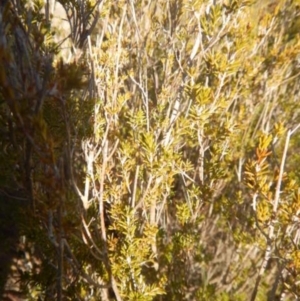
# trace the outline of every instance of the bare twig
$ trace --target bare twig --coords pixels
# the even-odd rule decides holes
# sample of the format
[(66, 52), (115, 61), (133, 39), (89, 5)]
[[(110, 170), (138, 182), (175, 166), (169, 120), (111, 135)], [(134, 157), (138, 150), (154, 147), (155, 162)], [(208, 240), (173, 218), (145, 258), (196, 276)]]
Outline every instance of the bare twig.
[[(255, 301), (257, 294), (259, 285), (261, 281), (262, 277), (265, 272), (268, 263), (272, 255), (272, 245), (274, 237), (274, 224), (277, 220), (274, 220), (270, 222), (268, 234), (267, 239), (267, 245), (264, 256), (254, 288), (250, 301)], [(291, 135), (300, 127), (300, 123), (292, 130), (288, 130), (286, 138), (284, 150), (282, 156), (279, 173), (278, 179), (276, 187), (274, 200), (273, 203), (273, 213), (276, 219), (276, 213), (277, 213), (280, 200), (281, 187), (286, 159)]]

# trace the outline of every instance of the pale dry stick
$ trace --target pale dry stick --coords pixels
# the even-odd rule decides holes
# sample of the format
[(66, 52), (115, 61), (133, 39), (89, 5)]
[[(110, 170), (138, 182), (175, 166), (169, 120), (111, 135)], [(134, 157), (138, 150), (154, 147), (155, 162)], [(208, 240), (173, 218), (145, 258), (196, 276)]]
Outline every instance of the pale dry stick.
[(89, 201), (84, 198), (86, 197), (82, 194), (75, 181), (75, 179), (73, 175), (73, 171), (71, 174), (71, 182), (73, 187), (75, 191), (79, 197), (81, 201), (84, 208), (84, 209), (88, 208), (88, 205)]
[(108, 135), (110, 127), (110, 121), (107, 117), (106, 115), (106, 118), (107, 124), (105, 132), (102, 138), (101, 148), (100, 146), (99, 148), (95, 155), (95, 159), (97, 159), (100, 154), (103, 150), (106, 142), (107, 140)]
[(298, 124), (294, 129), (290, 130), (288, 130), (287, 136), (281, 163), (280, 168), (279, 176), (276, 188), (275, 195), (275, 200), (273, 210), (274, 213), (276, 213), (278, 209), (279, 202), (280, 196), (280, 192), (282, 181), (284, 170), (285, 163), (288, 149), (290, 138), (298, 129), (300, 126), (300, 124)]
[[(151, 225), (155, 224), (156, 226), (156, 206), (157, 208), (156, 198), (152, 198), (150, 202), (150, 214), (149, 219)], [(154, 176), (151, 174), (150, 174), (147, 187), (138, 205), (140, 204), (144, 204), (144, 201), (149, 191), (150, 187), (150, 186), (153, 181)], [(151, 189), (155, 191), (161, 184), (163, 177), (164, 176), (160, 176), (155, 179), (154, 185)]]
[(273, 27), (272, 27), (274, 24), (275, 18), (272, 18), (272, 20), (270, 26), (265, 35), (258, 45), (255, 48), (250, 56), (250, 58), (254, 56), (255, 55), (257, 55), (259, 49), (264, 43), (270, 33), (273, 32)]
[(110, 152), (110, 153), (107, 160), (110, 161), (110, 160), (116, 151), (120, 141), (119, 138), (118, 138), (115, 143), (115, 144)]
[[(263, 118), (263, 114), (265, 111), (267, 106), (268, 100), (268, 95), (266, 92), (264, 96), (261, 100), (261, 102), (257, 103), (252, 114), (252, 120), (247, 129), (244, 135), (245, 138), (246, 136), (250, 130), (251, 129), (254, 127), (253, 133), (252, 134), (251, 139), (255, 139), (255, 135), (256, 135), (258, 130), (262, 123)], [(263, 110), (261, 114), (259, 115), (258, 120), (255, 125), (254, 123), (259, 113), (261, 104), (263, 104), (264, 105), (262, 110)]]
[[(271, 88), (277, 87), (293, 79), (299, 75), (299, 73), (295, 74), (296, 75), (291, 75), (293, 71), (293, 64), (290, 62), (292, 61), (287, 61), (287, 62), (283, 64), (284, 65), (280, 67), (280, 71), (279, 75), (277, 72), (275, 75), (275, 82), (272, 78), (271, 82), (270, 80)], [(282, 78), (285, 76), (287, 78)]]
[[(155, 225), (156, 223), (156, 208), (157, 206), (156, 199), (152, 200), (151, 201), (150, 212), (149, 216), (149, 220), (151, 225)], [(157, 248), (153, 248), (153, 243), (152, 245), (152, 250), (154, 250)]]
[(203, 129), (199, 129), (197, 132), (197, 136), (199, 145), (199, 169), (199, 179), (202, 185), (203, 183), (204, 185), (204, 160), (205, 152), (208, 148), (208, 146), (205, 150), (204, 145), (204, 140), (203, 142), (204, 132), (203, 134), (204, 130)]
[[(85, 152), (85, 156), (87, 164), (87, 174), (85, 182), (85, 191), (84, 200), (88, 200), (86, 204), (87, 208), (85, 208), (86, 210), (90, 206), (92, 198), (91, 200), (89, 199), (90, 183), (92, 180), (93, 187), (96, 187), (95, 179), (94, 174), (94, 163), (100, 154), (101, 150), (102, 150), (103, 146), (100, 147), (96, 146), (93, 148), (95, 149), (99, 148), (95, 156), (95, 152), (93, 149), (89, 150), (87, 149)], [(119, 139), (118, 139), (115, 144), (107, 159), (108, 162), (112, 157), (116, 150), (119, 143)], [(108, 132), (109, 126), (107, 126), (107, 129), (105, 134), (104, 135), (104, 140), (106, 140)]]
[(141, 91), (144, 98), (145, 97), (146, 99), (147, 95), (146, 97), (146, 92), (143, 87), (140, 83), (136, 81), (132, 75), (129, 75), (130, 79), (132, 80), (134, 84), (136, 84)]
[(252, 292), (251, 299), (249, 300), (254, 301), (255, 301), (258, 290), (259, 285), (263, 275), (266, 269), (267, 265), (267, 264), (271, 256), (272, 252), (272, 250), (271, 241), (268, 239), (269, 242), (268, 243), (263, 260), (263, 261), (260, 268), (258, 277), (257, 278), (255, 284), (255, 286)]
[[(85, 244), (89, 247), (89, 251), (92, 256), (97, 260), (102, 262), (103, 261), (103, 257), (99, 257), (88, 242), (86, 239)], [(83, 235), (82, 238), (83, 236), (85, 240), (85, 238)]]
[[(170, 31), (168, 32), (171, 36), (174, 29), (172, 28), (174, 28), (173, 24), (175, 21), (176, 20), (172, 19), (171, 13), (170, 9), (171, 11), (170, 4), (170, 0), (167, 0), (166, 3), (166, 7), (164, 9), (166, 10), (167, 14), (168, 24), (169, 22), (168, 26), (165, 26), (164, 31), (165, 30), (166, 31)], [(170, 30), (166, 30), (165, 28), (167, 28)]]
[(218, 86), (216, 94), (214, 96), (214, 100), (211, 106), (210, 107), (210, 113), (214, 113), (215, 109), (216, 102), (219, 100), (222, 88), (223, 88), (227, 74), (225, 71), (221, 76), (220, 83)]
[(85, 231), (85, 233), (90, 241), (90, 242), (95, 249), (98, 253), (101, 256), (99, 257), (103, 257), (103, 252), (99, 249), (94, 241), (92, 236), (89, 230), (89, 228), (87, 224), (86, 223), (85, 219), (83, 215), (81, 215), (81, 219), (83, 227)]
[[(188, 74), (185, 72), (182, 79), (172, 110), (170, 115), (170, 119), (169, 128), (164, 138), (163, 145), (168, 145), (170, 141), (172, 128), (175, 122), (181, 113), (180, 106), (181, 99), (184, 87), (187, 82), (188, 78)], [(205, 55), (207, 51), (217, 43), (227, 32), (223, 33), (225, 31), (226, 27), (229, 23), (230, 19), (230, 14), (225, 20), (225, 21), (221, 28), (216, 37), (212, 38), (209, 42), (209, 44), (202, 55)], [(203, 31), (199, 30), (198, 34), (188, 60), (187, 66), (190, 67), (200, 47), (203, 49), (202, 42), (202, 32)], [(198, 26), (200, 26), (199, 20), (200, 14), (194, 14), (198, 20)]]
[(231, 96), (231, 100), (223, 114), (226, 114), (229, 110), (229, 109), (233, 107), (233, 112), (236, 107), (241, 93), (239, 92), (245, 87), (241, 84), (242, 76), (240, 76), (236, 82), (235, 86), (233, 87), (232, 85), (230, 86), (228, 92), (227, 90), (227, 95), (231, 95), (232, 91), (235, 91), (234, 95)]
[(134, 212), (135, 211), (139, 208), (144, 204), (144, 201), (150, 189), (150, 187), (153, 181), (153, 175), (150, 174), (147, 184), (147, 186), (143, 194), (143, 195), (138, 203), (134, 208)]
[(231, 15), (229, 14), (224, 21), (224, 22), (221, 29), (219, 31), (216, 37), (212, 37), (209, 41), (209, 43), (205, 50), (205, 52), (201, 54), (204, 55), (217, 43), (229, 32), (230, 28), (230, 26), (225, 32), (226, 27), (229, 23), (231, 18)]
[(122, 301), (117, 285), (111, 270), (111, 267), (108, 254), (107, 243), (107, 238), (105, 222), (104, 211), (104, 202), (103, 198), (104, 190), (104, 183), (107, 163), (108, 155), (108, 141), (107, 139), (104, 141), (102, 155), (103, 160), (102, 163), (102, 167), (100, 177), (99, 202), (99, 211), (100, 219), (101, 231), (102, 241), (103, 239), (104, 257), (105, 257), (104, 262), (105, 265), (110, 278), (111, 285), (117, 300), (118, 301)]
[[(175, 54), (175, 57), (179, 67), (179, 69), (181, 72), (181, 74), (184, 74), (184, 69), (182, 65), (182, 60), (181, 55), (183, 51), (185, 46), (186, 46), (186, 43), (183, 43), (181, 48), (178, 54), (175, 52), (177, 52), (175, 48), (173, 46), (173, 50)], [(188, 118), (188, 113), (189, 115), (190, 109), (193, 101), (194, 100), (190, 99), (189, 100), (186, 110), (182, 110), (185, 111), (185, 118)], [(191, 81), (190, 85), (193, 86), (194, 84), (194, 78), (191, 78), (190, 81)], [(167, 116), (171, 115), (170, 114), (171, 106), (170, 105)], [(200, 43), (201, 47), (203, 47), (202, 44), (203, 43)]]
[[(92, 84), (89, 88), (89, 96), (93, 98), (95, 98), (96, 86), (95, 66), (94, 59), (95, 55), (93, 52), (92, 44), (90, 36), (87, 37), (89, 53), (90, 61), (91, 72)], [(95, 129), (94, 127), (94, 131), (95, 133)], [(95, 124), (94, 125), (95, 127)]]
[(179, 88), (173, 107), (172, 108), (170, 103), (171, 113), (170, 118), (169, 127), (165, 135), (162, 145), (165, 146), (169, 145), (171, 138), (171, 133), (174, 125), (176, 121), (180, 114), (180, 110), (181, 98), (185, 83), (185, 80), (183, 80)]
[[(199, 18), (199, 13), (195, 13), (196, 20), (197, 18), (198, 20), (197, 24), (198, 28), (198, 34), (192, 50), (187, 63), (188, 67), (190, 67), (192, 61), (196, 55), (197, 52), (199, 48), (199, 46), (203, 52), (203, 44), (201, 43), (202, 39), (202, 33), (201, 26)], [(178, 50), (173, 44), (173, 51), (180, 70), (183, 74), (184, 73), (184, 69), (182, 65), (182, 53), (185, 49), (187, 44), (187, 41), (182, 41), (181, 44), (182, 46), (180, 50)], [(192, 82), (194, 85), (194, 80), (192, 77)], [(191, 19), (189, 23), (192, 22), (193, 19)], [(170, 36), (169, 35), (170, 39), (172, 38), (171, 34)]]
[(242, 180), (242, 172), (245, 160), (245, 158), (239, 158), (238, 163), (238, 167), (235, 167), (236, 173), (238, 179), (238, 183), (239, 181), (241, 184)]
[(107, 239), (106, 232), (105, 220), (104, 215), (104, 202), (103, 198), (104, 190), (104, 184), (106, 169), (107, 164), (108, 148), (108, 142), (109, 141), (105, 140), (103, 149), (102, 154), (102, 159), (103, 157), (102, 164), (101, 173), (99, 179), (100, 183), (99, 194), (99, 209), (101, 228), (101, 233), (103, 241), (106, 243)]
[(202, 44), (202, 31), (199, 31), (195, 42), (192, 50), (190, 54), (189, 59), (188, 65), (190, 66), (196, 55), (199, 49), (201, 44)]
[(167, 226), (163, 225), (162, 219), (161, 221), (162, 214), (165, 210), (165, 205), (167, 202), (168, 196), (169, 198), (169, 193), (164, 193), (163, 195), (163, 199), (160, 206), (160, 210), (157, 210), (156, 221), (157, 225), (160, 222), (164, 229)]
[(68, 121), (65, 117), (65, 123), (67, 131), (67, 141), (66, 150), (67, 148), (66, 155), (66, 161), (67, 159), (66, 165), (68, 168), (68, 172), (70, 179), (71, 184), (73, 188), (79, 197), (82, 203), (84, 208), (85, 208), (86, 204), (87, 204), (88, 200), (86, 200), (84, 195), (81, 192), (76, 183), (73, 171), (72, 156), (74, 152), (74, 147), (71, 151), (71, 147), (70, 140), (71, 142), (70, 134), (70, 130), (69, 119)]
[(185, 177), (193, 183), (195, 183), (196, 182), (183, 171), (181, 169), (180, 174), (181, 178), (183, 183), (182, 188), (184, 196), (184, 198), (189, 207), (191, 216), (193, 216), (194, 212), (193, 213), (193, 208), (191, 200), (190, 195), (187, 189), (187, 182), (185, 178)]
[[(146, 116), (147, 128), (147, 132), (149, 132), (150, 128), (149, 108), (149, 101), (148, 96), (147, 89), (145, 90), (143, 86), (138, 82), (135, 80), (133, 76), (129, 75), (130, 79), (136, 84), (141, 91), (142, 93), (143, 101), (146, 111)], [(141, 80), (141, 73), (140, 75), (140, 82)]]
[(82, 200), (84, 209), (87, 210), (91, 204), (91, 200), (89, 198), (89, 194), (91, 183), (91, 179), (94, 185), (95, 181), (94, 180), (94, 163), (96, 159), (95, 154), (95, 150), (93, 150), (97, 148), (97, 146), (94, 147), (93, 144), (88, 141), (84, 142), (82, 142), (82, 147), (84, 151), (86, 163), (87, 163), (87, 172), (86, 176), (85, 183), (84, 195), (82, 195)]
[(115, 57), (115, 66), (116, 64), (114, 75), (114, 87), (115, 87), (112, 98), (113, 104), (113, 105), (117, 105), (117, 99), (118, 89), (117, 89), (119, 85), (118, 84), (119, 77), (120, 61), (122, 47), (121, 43), (122, 37), (123, 26), (126, 14), (127, 8), (127, 4), (125, 4), (123, 8), (123, 12), (120, 23), (119, 28), (117, 44), (117, 51)]
[(138, 165), (137, 164), (136, 169), (134, 181), (133, 191), (132, 195), (131, 206), (133, 209), (135, 206), (136, 193), (138, 178), (139, 170), (140, 166)]
[(300, 76), (300, 72), (298, 72), (298, 73), (285, 79), (281, 82), (279, 83), (277, 87), (286, 83), (287, 83), (292, 80)]
[[(275, 194), (273, 206), (273, 210), (274, 216), (276, 216), (278, 209), (280, 198), (281, 188), (284, 170), (290, 138), (297, 130), (300, 126), (299, 123), (293, 130), (289, 129), (287, 133), (284, 149), (281, 161), (278, 179), (275, 191)], [(267, 246), (262, 264), (261, 265), (259, 272), (251, 298), (251, 301), (255, 301), (259, 285), (262, 277), (265, 272), (268, 263), (271, 257), (272, 253), (272, 244), (274, 237), (274, 223), (278, 221), (275, 220), (270, 221), (269, 229), (267, 239)]]
[[(145, 68), (146, 77), (145, 75), (146, 80), (144, 82), (146, 94), (145, 92), (145, 98), (143, 98), (143, 102), (146, 110), (146, 116), (147, 128), (147, 132), (151, 131), (150, 130), (150, 125), (149, 108), (149, 99), (148, 94), (149, 96), (148, 90), (147, 79), (148, 77), (147, 72), (147, 68)], [(140, 69), (140, 75), (139, 73), (140, 79), (141, 82), (142, 80), (142, 73)]]
[[(202, 37), (203, 37), (202, 33), (202, 29), (200, 19), (201, 12), (202, 8), (198, 13), (195, 13), (196, 18), (198, 19), (198, 24), (197, 22), (198, 28), (198, 34), (199, 36), (201, 41), (202, 41)], [(201, 53), (202, 54), (204, 54), (205, 50), (204, 49), (203, 43), (200, 43)]]
[(124, 175), (125, 179), (124, 179), (126, 187), (129, 193), (132, 193), (130, 186), (130, 179), (128, 175), (129, 174), (131, 173), (129, 172), (128, 172)]
[(223, 161), (223, 159), (225, 156), (230, 146), (229, 144), (229, 140), (227, 137), (226, 140), (222, 148), (222, 153), (220, 155), (220, 161)]
[[(163, 63), (163, 78), (166, 79), (171, 79), (175, 76), (177, 72), (173, 73), (172, 70), (171, 61), (172, 60), (168, 59), (169, 54), (171, 52), (169, 49), (169, 52), (168, 51), (166, 56), (167, 58)], [(165, 83), (165, 80), (162, 84), (162, 89)]]
[[(257, 204), (258, 192), (255, 192), (252, 197), (252, 202), (251, 206), (252, 206), (254, 212), (256, 213), (257, 208)], [(255, 217), (256, 225), (261, 234), (266, 238), (266, 241), (270, 240), (269, 239), (268, 235), (265, 232), (260, 226), (257, 218), (257, 216), (255, 213)]]
[(192, 178), (182, 169), (178, 166), (178, 168), (179, 174), (180, 174), (185, 185), (187, 184), (186, 179), (190, 181), (194, 184), (196, 184), (196, 181)]
[(159, 88), (161, 84), (160, 83), (158, 74), (157, 69), (157, 67), (156, 66), (152, 66), (152, 78), (154, 86), (155, 96), (153, 100), (154, 105), (157, 106), (157, 104), (159, 96)]
[[(63, 109), (64, 119), (67, 135), (67, 141), (66, 145), (67, 153), (67, 165), (69, 170), (68, 171), (70, 175), (70, 180), (73, 187), (73, 188), (79, 197), (85, 210), (87, 210), (89, 206), (88, 191), (87, 186), (89, 187), (89, 183), (86, 185), (85, 190), (85, 194), (82, 194), (76, 183), (73, 171), (73, 165), (71, 161), (72, 159), (71, 142), (71, 136), (70, 123), (68, 115), (66, 111), (65, 102), (63, 98), (62, 100), (62, 97), (57, 98), (60, 100), (63, 105)], [(86, 164), (90, 165), (91, 163), (90, 162), (91, 158), (88, 158), (88, 163)], [(83, 150), (85, 149), (85, 145), (82, 141), (82, 146)], [(89, 177), (87, 176), (86, 180), (89, 181)], [(87, 144), (89, 142), (86, 142), (86, 146)]]
[[(266, 109), (265, 112), (264, 116), (262, 120), (262, 124), (261, 127), (263, 128), (264, 132), (269, 133), (271, 125), (270, 124), (272, 119), (273, 113), (275, 109), (275, 104), (270, 102), (270, 106), (267, 111)], [(271, 97), (272, 99), (272, 95), (271, 93)], [(276, 98), (275, 96), (274, 98)]]
[[(167, 116), (170, 116), (169, 126), (165, 134), (165, 136), (163, 140), (162, 145), (165, 146), (169, 145), (171, 137), (171, 133), (174, 125), (180, 114), (182, 110), (180, 108), (182, 95), (183, 93), (184, 87), (188, 80), (188, 74), (182, 70), (181, 71), (181, 75), (182, 77), (180, 85), (176, 94), (176, 97), (174, 102), (170, 102), (167, 114)], [(199, 32), (192, 50), (187, 63), (188, 67), (190, 67), (195, 56), (199, 48), (201, 43), (202, 34), (203, 33)], [(181, 68), (182, 69), (180, 61), (178, 60), (176, 54), (175, 56), (176, 58), (178, 63)]]
[[(97, 74), (105, 74), (105, 66), (102, 65), (101, 62), (99, 55), (102, 52), (96, 51), (97, 52), (92, 51), (91, 43), (91, 41), (89, 46), (90, 48), (89, 53), (90, 51), (90, 57), (92, 60), (92, 68), (94, 65), (94, 70), (92, 70), (93, 81), (94, 81), (96, 87), (97, 93), (97, 97), (103, 101), (105, 100), (104, 90), (101, 86), (101, 83), (103, 87), (103, 84), (101, 78), (97, 77), (95, 71), (97, 71)], [(102, 49), (102, 45), (104, 37), (108, 27), (108, 15), (107, 15), (104, 22), (102, 22), (103, 24), (103, 28), (101, 32), (101, 34), (97, 34), (97, 36), (96, 45), (94, 49)], [(95, 104), (95, 113), (94, 111), (95, 116), (98, 116), (100, 105), (99, 104)], [(98, 126), (96, 122), (94, 122), (94, 132), (96, 132)], [(94, 91), (90, 91), (90, 94), (93, 95)]]
[(90, 207), (89, 195), (91, 180), (93, 177), (94, 171), (93, 173), (94, 156), (94, 150), (92, 144), (90, 144), (87, 140), (84, 146), (85, 159), (87, 164), (87, 171), (85, 180), (85, 184), (84, 197), (85, 203), (83, 203), (85, 211), (86, 210)]
[[(144, 200), (146, 196), (147, 195), (151, 185), (153, 177), (150, 173), (150, 177), (145, 191), (140, 201), (136, 207), (135, 205), (136, 191), (138, 176), (139, 168), (139, 164), (136, 169), (133, 192), (132, 203), (132, 208), (134, 208), (134, 212), (136, 211), (138, 207), (143, 205), (144, 204)], [(151, 225), (157, 225), (156, 217), (156, 213), (157, 205), (155, 198), (154, 200), (151, 200), (150, 213), (149, 221)], [(158, 258), (158, 254), (157, 249), (156, 242), (152, 242), (154, 243), (151, 243), (151, 248), (155, 258)], [(158, 268), (158, 263), (156, 262), (153, 267), (157, 272)], [(133, 280), (135, 283), (134, 279), (133, 277)], [(155, 180), (158, 181), (160, 180)]]
[(134, 5), (133, 0), (129, 0), (131, 8), (133, 18), (136, 29), (137, 35), (139, 40), (141, 40), (141, 36), (139, 30), (139, 28), (136, 16), (135, 9)]
[[(110, 33), (111, 29), (108, 24), (109, 18), (109, 14), (106, 14), (106, 15), (105, 19), (101, 19), (102, 22), (101, 23), (103, 26), (101, 31), (101, 35), (97, 34), (97, 37), (96, 46), (98, 49), (102, 49), (102, 43), (106, 32), (109, 31)], [(104, 2), (103, 0), (101, 4), (104, 4), (105, 0)], [(100, 10), (101, 10), (100, 6), (99, 9)]]
[[(179, 74), (179, 70), (176, 70), (173, 74), (168, 77), (168, 85), (171, 86), (172, 84), (172, 88), (175, 87), (174, 89), (176, 88), (179, 82), (178, 78), (181, 76), (181, 71)], [(174, 103), (175, 102), (170, 100), (172, 99), (168, 98), (168, 108), (166, 114), (167, 119), (171, 114), (173, 107)], [(169, 65), (169, 61), (167, 58), (165, 65), (167, 66)], [(167, 90), (167, 86), (166, 84), (166, 88)], [(177, 78), (174, 77), (177, 76)], [(173, 81), (173, 82), (170, 81), (174, 80)], [(170, 93), (171, 95), (171, 90)], [(164, 87), (163, 88), (164, 90)]]
[[(50, 9), (51, 9), (49, 0), (46, 0), (45, 7), (45, 14), (46, 24), (50, 24)], [(52, 4), (53, 7), (53, 2)], [(52, 2), (54, 1), (50, 1)]]
[[(90, 36), (88, 38), (89, 53), (91, 66), (91, 74), (93, 81), (93, 89), (90, 88), (90, 96), (94, 96), (94, 86), (96, 86), (95, 64), (94, 58), (95, 56), (92, 46)], [(93, 160), (95, 161), (98, 157), (100, 155), (102, 148), (103, 150), (103, 144), (101, 148), (100, 146), (97, 152), (96, 150)], [(109, 122), (108, 125), (106, 128), (102, 142), (106, 140), (108, 134), (109, 128)], [(96, 117), (99, 112), (99, 104), (98, 106), (95, 102), (94, 109), (94, 113)], [(94, 120), (94, 124), (93, 122), (94, 129), (94, 133), (96, 133), (97, 129), (97, 122), (95, 117)]]

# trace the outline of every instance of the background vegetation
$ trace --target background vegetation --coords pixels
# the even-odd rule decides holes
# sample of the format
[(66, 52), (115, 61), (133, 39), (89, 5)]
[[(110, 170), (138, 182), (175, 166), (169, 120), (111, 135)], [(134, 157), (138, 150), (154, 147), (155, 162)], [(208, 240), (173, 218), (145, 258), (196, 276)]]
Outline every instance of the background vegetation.
[[(299, 215), (300, 211), (299, 169), (299, 83), (300, 68), (299, 1), (295, 1), (197, 0), (155, 0), (85, 1), (77, 0), (45, 1), (1, 1), (0, 10), (0, 145), (1, 240), (5, 246), (0, 256), (0, 260), (22, 258), (15, 270), (1, 269), (2, 296), (8, 300), (21, 292), (26, 300), (169, 300), (298, 300), (300, 293)], [(60, 24), (57, 6), (65, 22)], [(18, 288), (12, 287), (12, 280), (18, 281)]]

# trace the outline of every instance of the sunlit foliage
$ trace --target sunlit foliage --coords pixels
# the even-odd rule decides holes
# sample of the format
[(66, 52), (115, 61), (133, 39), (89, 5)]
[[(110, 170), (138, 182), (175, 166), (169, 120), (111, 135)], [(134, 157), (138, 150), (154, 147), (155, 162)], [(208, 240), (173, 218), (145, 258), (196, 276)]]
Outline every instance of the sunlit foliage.
[(252, 300), (293, 300), (300, 296), (299, 278), (300, 272), (299, 229), (300, 196), (299, 189), (299, 66), (299, 1), (268, 1), (260, 2), (241, 0), (186, 0), (58, 1), (65, 11), (71, 30), (63, 44), (58, 41), (57, 25), (53, 25), (49, 1), (10, 1), (0, 6), (0, 55), (3, 67), (0, 71), (1, 164), (4, 168), (0, 176), (0, 191), (20, 190), (31, 204), (22, 214), (22, 234), (26, 239), (27, 252), (38, 260), (22, 279), (29, 300), (53, 298), (60, 300)]

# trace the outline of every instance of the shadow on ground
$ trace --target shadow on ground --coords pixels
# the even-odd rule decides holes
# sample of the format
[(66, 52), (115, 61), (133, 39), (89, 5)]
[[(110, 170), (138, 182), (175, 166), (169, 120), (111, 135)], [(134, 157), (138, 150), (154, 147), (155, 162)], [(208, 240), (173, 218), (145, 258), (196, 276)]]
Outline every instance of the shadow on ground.
[(21, 255), (18, 249), (20, 242), (20, 232), (21, 222), (23, 217), (21, 212), (23, 207), (27, 206), (27, 202), (23, 200), (12, 198), (6, 195), (0, 193), (0, 296), (1, 300), (5, 300), (9, 301), (16, 300), (25, 300), (22, 297), (22, 293), (18, 290), (19, 284), (19, 280), (17, 276), (18, 272), (18, 259), (23, 256)]

